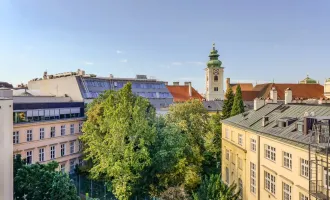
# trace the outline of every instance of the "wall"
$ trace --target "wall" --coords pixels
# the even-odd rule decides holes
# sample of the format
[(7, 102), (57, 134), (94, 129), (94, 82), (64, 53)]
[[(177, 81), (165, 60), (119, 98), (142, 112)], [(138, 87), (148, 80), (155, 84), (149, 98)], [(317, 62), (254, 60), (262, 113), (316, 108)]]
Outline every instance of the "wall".
[(35, 81), (29, 81), (28, 84), (28, 88), (31, 90), (40, 90), (42, 96), (43, 95), (49, 95), (62, 96), (66, 95), (70, 96), (73, 101), (83, 101), (83, 98), (77, 81), (77, 77), (75, 76), (67, 76), (69, 77), (64, 77), (52, 79), (46, 79)]
[[(224, 99), (223, 80), (223, 68), (219, 68), (219, 70), (218, 81), (214, 82), (213, 68), (207, 68), (205, 69), (206, 77), (205, 75), (206, 87), (206, 94), (205, 96), (207, 101), (210, 101), (218, 99), (218, 100), (222, 100)], [(218, 87), (218, 91), (214, 91), (214, 87)]]
[(12, 123), (13, 125), (13, 119), (12, 115), (13, 111), (13, 101), (10, 99), (0, 99), (0, 163), (0, 199), (13, 200), (13, 143), (12, 132), (13, 128)]
[(13, 99), (14, 103), (33, 103), (50, 102), (70, 102), (71, 100), (71, 98), (69, 97), (54, 97), (48, 96), (50, 97), (31, 96), (14, 96)]
[(326, 97), (329, 98), (330, 98), (330, 80), (328, 81), (326, 81), (324, 85), (324, 92)]

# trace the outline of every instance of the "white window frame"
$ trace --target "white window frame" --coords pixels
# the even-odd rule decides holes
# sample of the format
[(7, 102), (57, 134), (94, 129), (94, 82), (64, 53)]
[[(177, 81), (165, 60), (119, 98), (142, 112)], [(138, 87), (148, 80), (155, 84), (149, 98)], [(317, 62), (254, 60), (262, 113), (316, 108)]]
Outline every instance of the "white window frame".
[(40, 140), (44, 139), (45, 133), (45, 129), (44, 128), (40, 128), (39, 131), (39, 138)]
[(250, 142), (251, 146), (250, 144), (250, 149), (252, 152), (256, 152), (256, 140), (254, 138), (250, 138)]
[(51, 138), (52, 138), (56, 136), (56, 129), (54, 125), (52, 128), (51, 126), (50, 137)]
[(243, 135), (242, 134), (238, 134), (238, 144), (241, 146), (243, 146)]
[(13, 144), (19, 144), (19, 131), (14, 131), (13, 134)]
[(276, 194), (276, 177), (272, 174), (266, 171), (265, 172), (265, 190), (269, 192), (274, 195)]
[(256, 194), (256, 165), (254, 163), (250, 162), (250, 192), (254, 194)]
[(226, 127), (225, 132), (225, 136), (228, 140), (229, 138), (229, 131)]
[(292, 170), (292, 154), (287, 152), (283, 151), (283, 167), (288, 169), (291, 170)]
[(33, 133), (32, 129), (28, 129), (30, 130), (27, 130), (27, 137), (26, 141), (28, 142), (33, 141)]
[(55, 159), (56, 157), (56, 147), (57, 146), (54, 145), (50, 146), (50, 156), (51, 160)]
[(226, 158), (229, 162), (230, 158), (230, 152), (227, 148), (226, 150)]
[[(27, 151), (26, 154), (26, 163), (29, 164), (33, 164), (33, 151), (31, 150), (29, 151)], [(31, 157), (31, 163), (28, 163), (28, 157)]]
[(75, 132), (74, 131), (74, 124), (70, 124), (70, 133), (72, 136)]
[(65, 125), (61, 125), (61, 136), (64, 136), (66, 133), (66, 126)]
[(66, 145), (65, 143), (61, 144), (60, 148), (61, 146), (60, 150), (61, 148), (61, 157), (64, 157), (66, 154)]
[(70, 144), (70, 154), (74, 154), (75, 152), (75, 141), (71, 141)]
[(305, 159), (301, 158), (300, 159), (300, 175), (306, 178), (309, 178), (309, 161)]
[(303, 193), (299, 193), (299, 200), (309, 200), (309, 199), (308, 195), (304, 195)]
[(283, 200), (292, 200), (292, 189), (291, 185), (287, 184), (284, 182), (283, 183)]
[(269, 145), (265, 144), (265, 158), (274, 162), (276, 162), (276, 148)]
[(39, 148), (39, 162), (44, 162), (45, 160), (45, 148)]

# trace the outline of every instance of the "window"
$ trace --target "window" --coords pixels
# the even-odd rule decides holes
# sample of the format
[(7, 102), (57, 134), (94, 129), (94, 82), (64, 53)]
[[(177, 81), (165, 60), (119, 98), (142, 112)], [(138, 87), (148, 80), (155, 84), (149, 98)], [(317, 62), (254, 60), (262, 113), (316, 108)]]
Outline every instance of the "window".
[(218, 76), (216, 74), (214, 77), (214, 82), (218, 82)]
[(242, 146), (243, 144), (243, 135), (242, 134), (238, 134), (238, 144)]
[(50, 137), (53, 138), (51, 137), (55, 137), (55, 127), (51, 127)]
[(266, 190), (274, 195), (275, 195), (275, 187), (276, 183), (275, 176), (274, 176), (271, 174), (265, 171), (265, 188)]
[(303, 132), (303, 124), (299, 124), (298, 123), (297, 128), (299, 132)]
[(239, 195), (241, 198), (242, 200), (243, 196), (243, 183), (241, 179), (239, 177), (239, 182), (238, 180), (239, 184), (238, 183), (239, 187)]
[(13, 144), (18, 144), (19, 142), (19, 131), (14, 131), (13, 134)]
[(250, 189), (251, 193), (256, 194), (256, 166), (255, 164), (251, 162), (250, 165)]
[(238, 157), (238, 165), (239, 169), (243, 169), (242, 166), (243, 168), (243, 163), (242, 159)]
[(78, 150), (79, 152), (83, 150), (83, 144), (79, 139), (78, 146), (79, 149)]
[(83, 164), (83, 159), (81, 158), (79, 158), (79, 166), (82, 166)]
[(250, 139), (251, 147), (250, 147), (252, 152), (256, 152), (256, 140), (252, 138)]
[(73, 159), (71, 160), (70, 161), (70, 173), (73, 173), (74, 172), (75, 164), (75, 160)]
[(62, 167), (60, 169), (63, 174), (65, 171), (65, 163), (62, 163), (60, 167)]
[(44, 131), (45, 133), (44, 129), (45, 128), (40, 128), (40, 140), (44, 139)]
[(226, 183), (229, 184), (229, 168), (227, 166), (225, 170), (226, 170), (226, 178), (225, 176), (226, 180)]
[(55, 151), (56, 150), (54, 145), (50, 147), (50, 155), (51, 159), (55, 159), (55, 154), (56, 156)]
[(265, 145), (265, 157), (270, 160), (272, 161), (276, 161), (276, 148), (269, 146), (270, 145)]
[(31, 151), (27, 151), (26, 154), (26, 163), (28, 164), (32, 164), (33, 158), (32, 156), (33, 152)]
[(82, 132), (82, 128), (83, 122), (79, 122), (79, 133), (81, 133)]
[(74, 133), (74, 124), (70, 124), (70, 134), (73, 135)]
[(40, 148), (39, 151), (39, 162), (43, 162), (44, 160), (44, 153), (45, 149), (44, 148)]
[(309, 200), (308, 196), (301, 193), (299, 193), (299, 200)]
[(301, 176), (308, 178), (309, 176), (309, 161), (301, 158), (300, 162), (301, 164)]
[[(324, 168), (323, 183), (324, 187), (327, 188), (327, 186), (330, 190), (330, 183), (329, 185), (330, 181), (330, 168), (328, 171), (327, 168)], [(328, 184), (327, 182), (328, 180)]]
[(229, 138), (229, 131), (226, 127), (225, 132), (225, 136), (228, 140)]
[(27, 130), (27, 141), (32, 141), (33, 137), (32, 139), (32, 130)]
[(230, 150), (226, 149), (226, 159), (229, 160), (229, 151)]
[(283, 200), (290, 200), (292, 199), (291, 194), (291, 186), (283, 182)]
[(291, 153), (283, 152), (283, 166), (288, 169), (292, 169), (292, 155)]
[(214, 87), (214, 91), (218, 91), (218, 87)]
[(75, 147), (74, 149), (75, 145), (75, 143), (76, 142), (72, 141), (70, 143), (70, 154), (74, 154), (75, 152)]
[(62, 157), (65, 156), (65, 144), (61, 144), (61, 155)]
[(65, 125), (61, 125), (61, 136), (64, 136), (65, 134)]
[(233, 152), (231, 152), (231, 159), (233, 164), (235, 165), (235, 156)]

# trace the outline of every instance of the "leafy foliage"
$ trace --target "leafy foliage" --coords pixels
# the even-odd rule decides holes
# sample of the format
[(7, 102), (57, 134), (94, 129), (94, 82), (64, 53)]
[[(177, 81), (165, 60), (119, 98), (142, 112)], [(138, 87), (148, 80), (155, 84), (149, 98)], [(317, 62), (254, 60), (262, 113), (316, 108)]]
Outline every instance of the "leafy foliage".
[(183, 187), (171, 187), (169, 188), (161, 194), (161, 199), (164, 200), (188, 200), (190, 199), (188, 194), (185, 191)]
[(147, 167), (151, 165), (151, 159), (149, 149), (150, 145), (155, 141), (156, 134), (155, 119), (155, 110), (151, 105), (147, 99), (133, 95), (130, 82), (118, 91), (108, 91), (95, 100), (88, 109), (87, 114), (87, 120), (84, 124), (83, 129), (84, 135), (80, 138), (85, 144), (84, 152), (87, 159), (91, 159), (93, 163), (90, 173), (94, 179), (104, 179), (111, 182), (112, 190), (119, 200), (126, 200), (132, 195), (141, 178), (141, 174)]
[(40, 164), (25, 165), (25, 161), (21, 160), (21, 156), (19, 154), (14, 161), (14, 198), (17, 200), (23, 199), (44, 200), (50, 199), (55, 200), (61, 200), (65, 199), (70, 200), (76, 200), (80, 199), (77, 195), (76, 188), (67, 175), (54, 170), (58, 167), (58, 163), (54, 162), (49, 163), (44, 165)]
[(235, 116), (236, 115), (244, 112), (244, 105), (242, 97), (242, 93), (240, 85), (237, 85), (236, 90), (235, 96), (232, 109), (231, 112), (231, 116)]
[(193, 194), (193, 196), (194, 200), (238, 200), (239, 198), (239, 192), (236, 192), (236, 185), (227, 186), (227, 185), (222, 182), (219, 174), (215, 175), (211, 175), (210, 177), (205, 176), (205, 177), (202, 183), (198, 189), (196, 193)]
[(231, 115), (231, 113), (234, 101), (234, 94), (231, 87), (228, 87), (225, 95), (224, 106), (223, 104), (222, 113), (223, 119), (229, 118)]

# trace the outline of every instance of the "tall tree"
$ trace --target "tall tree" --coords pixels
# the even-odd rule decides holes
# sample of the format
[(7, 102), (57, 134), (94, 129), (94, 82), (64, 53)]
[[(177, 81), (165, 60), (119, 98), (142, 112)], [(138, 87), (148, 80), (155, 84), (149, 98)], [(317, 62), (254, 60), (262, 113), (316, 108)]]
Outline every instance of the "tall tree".
[(197, 100), (191, 100), (184, 103), (181, 103), (170, 106), (169, 112), (167, 113), (165, 121), (167, 125), (173, 125), (179, 127), (181, 131), (181, 133), (186, 135), (189, 146), (188, 156), (180, 160), (177, 166), (180, 170), (182, 175), (184, 176), (183, 183), (184, 187), (189, 191), (195, 189), (201, 180), (202, 166), (204, 158), (203, 155), (205, 151), (205, 135), (210, 131), (209, 122), (209, 116), (207, 111), (201, 102)]
[(242, 97), (242, 93), (240, 85), (237, 85), (236, 90), (233, 106), (231, 112), (231, 116), (235, 116), (236, 115), (244, 112), (244, 105)]
[(198, 189), (196, 193), (193, 194), (193, 196), (194, 200), (238, 200), (239, 198), (239, 192), (236, 191), (236, 185), (227, 186), (227, 185), (222, 182), (219, 174), (216, 175), (206, 176), (205, 177), (202, 183)]
[(95, 100), (88, 109), (87, 114), (87, 120), (84, 124), (83, 129), (84, 134), (80, 138), (84, 143), (84, 152), (87, 160), (90, 159), (93, 163), (90, 173), (93, 178), (103, 179), (111, 183), (112, 191), (119, 200), (127, 200), (132, 196), (142, 177), (141, 174), (147, 167), (151, 165), (151, 158), (149, 150), (155, 139), (156, 134), (155, 119), (155, 110), (151, 105), (147, 99), (133, 95), (130, 82), (118, 91), (108, 91)]
[(228, 87), (226, 92), (225, 97), (224, 104), (222, 110), (222, 115), (223, 119), (229, 118), (231, 115), (231, 111), (233, 106), (234, 100), (234, 94), (231, 87)]
[(54, 170), (58, 167), (58, 163), (54, 162), (51, 162), (45, 165), (39, 164), (26, 165), (24, 160), (21, 160), (21, 156), (19, 154), (14, 161), (14, 198), (17, 200), (29, 199), (38, 200), (61, 200), (65, 199), (70, 200), (76, 200), (80, 199), (78, 196), (76, 189), (74, 185), (67, 175)]

